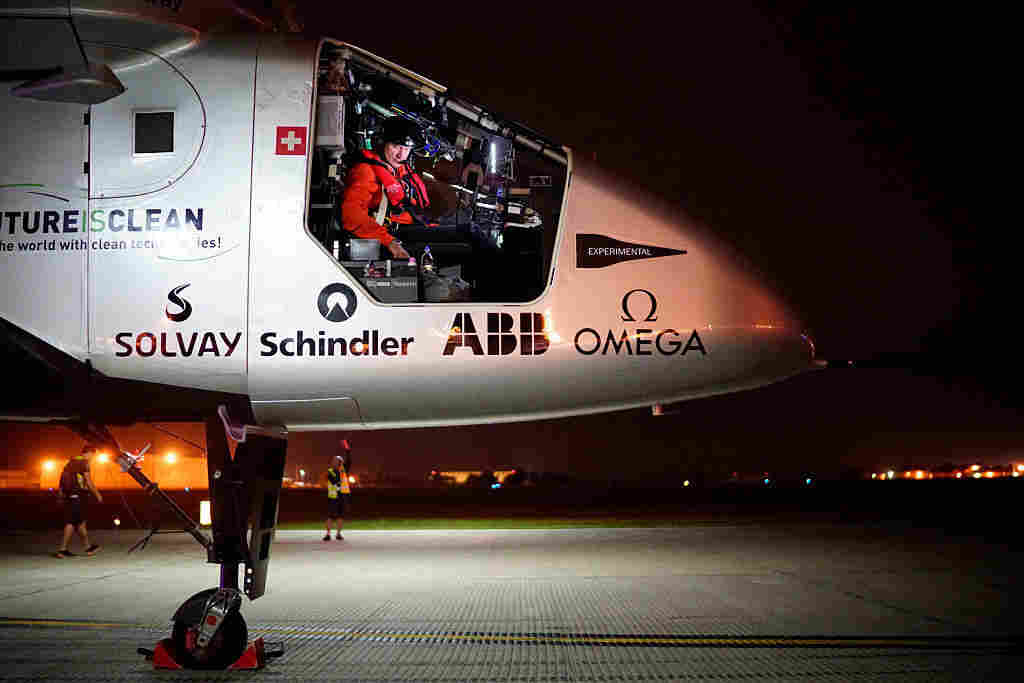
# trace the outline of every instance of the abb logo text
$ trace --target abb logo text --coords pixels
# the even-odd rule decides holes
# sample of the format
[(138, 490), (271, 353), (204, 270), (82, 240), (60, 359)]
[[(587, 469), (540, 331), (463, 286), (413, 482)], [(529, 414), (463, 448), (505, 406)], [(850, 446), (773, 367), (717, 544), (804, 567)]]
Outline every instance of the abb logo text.
[[(522, 313), (518, 315), (519, 329), (515, 330), (516, 317), (508, 313), (487, 313), (487, 326), (485, 335), (479, 335), (471, 313), (457, 313), (450, 327), (450, 332), (443, 352), (445, 356), (453, 355), (457, 348), (462, 347), (470, 349), (474, 355), (504, 356), (512, 354), (518, 349), (520, 355), (540, 355), (546, 352), (549, 346), (549, 340), (545, 330), (545, 323), (542, 313)], [(486, 352), (482, 342), (481, 337), (486, 341)]]

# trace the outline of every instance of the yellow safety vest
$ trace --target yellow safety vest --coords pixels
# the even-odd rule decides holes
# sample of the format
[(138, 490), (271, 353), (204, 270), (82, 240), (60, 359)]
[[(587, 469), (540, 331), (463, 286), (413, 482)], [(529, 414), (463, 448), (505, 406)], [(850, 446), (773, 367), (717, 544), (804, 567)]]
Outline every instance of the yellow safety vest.
[[(327, 485), (328, 493), (328, 498), (333, 499), (337, 498), (339, 493), (346, 494), (350, 494), (350, 488), (347, 474), (343, 466), (340, 471), (333, 468), (328, 469), (328, 481)], [(340, 485), (333, 484), (330, 479), (330, 475), (332, 472), (336, 472), (340, 474)]]

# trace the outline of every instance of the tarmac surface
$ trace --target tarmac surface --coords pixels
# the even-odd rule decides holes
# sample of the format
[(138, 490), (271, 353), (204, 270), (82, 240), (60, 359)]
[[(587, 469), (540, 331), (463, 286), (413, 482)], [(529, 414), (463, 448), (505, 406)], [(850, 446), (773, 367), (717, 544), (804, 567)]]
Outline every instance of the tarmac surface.
[(939, 681), (1020, 680), (1024, 664), (1020, 623), (1011, 610), (1011, 589), (1020, 576), (1020, 555), (1004, 543), (900, 526), (768, 523), (667, 528), (468, 531), (349, 531), (343, 541), (321, 542), (322, 531), (279, 531), (273, 547), (267, 595), (242, 607), (251, 636), (284, 643), (285, 654), (257, 672), (157, 671), (137, 651), (170, 634), (169, 617), (187, 596), (217, 584), (217, 566), (206, 564), (204, 550), (185, 534), (157, 535), (143, 551), (126, 552), (144, 532), (99, 530), (90, 534), (104, 547), (98, 555), (55, 560), (57, 532), (8, 532), (0, 537), (0, 680), (205, 680), (234, 679), (390, 681), (847, 681), (862, 680)]

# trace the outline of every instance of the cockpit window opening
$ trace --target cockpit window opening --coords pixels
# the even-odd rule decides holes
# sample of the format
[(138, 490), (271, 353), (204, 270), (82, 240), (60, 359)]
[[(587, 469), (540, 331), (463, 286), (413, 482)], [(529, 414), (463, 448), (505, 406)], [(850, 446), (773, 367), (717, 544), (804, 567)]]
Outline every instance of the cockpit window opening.
[(325, 40), (319, 52), (307, 223), (310, 234), (378, 300), (384, 303), (459, 302), (523, 303), (537, 299), (548, 285), (568, 172), (565, 149), (528, 129), (451, 94), (439, 85), (351, 46)]

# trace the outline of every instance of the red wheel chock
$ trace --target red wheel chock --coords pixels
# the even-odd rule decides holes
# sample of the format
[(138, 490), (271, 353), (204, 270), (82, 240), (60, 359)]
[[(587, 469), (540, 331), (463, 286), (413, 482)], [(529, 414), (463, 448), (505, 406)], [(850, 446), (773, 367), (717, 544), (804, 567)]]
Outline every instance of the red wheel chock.
[[(271, 646), (272, 650), (268, 652), (262, 637), (248, 643), (248, 647), (234, 663), (227, 667), (227, 670), (253, 670), (262, 669), (266, 664), (268, 657), (280, 656), (283, 652), (283, 648)], [(174, 647), (172, 639), (165, 638), (158, 642), (155, 648), (151, 651), (139, 648), (140, 654), (144, 654), (148, 660), (152, 661), (154, 669), (185, 669), (174, 657)]]

